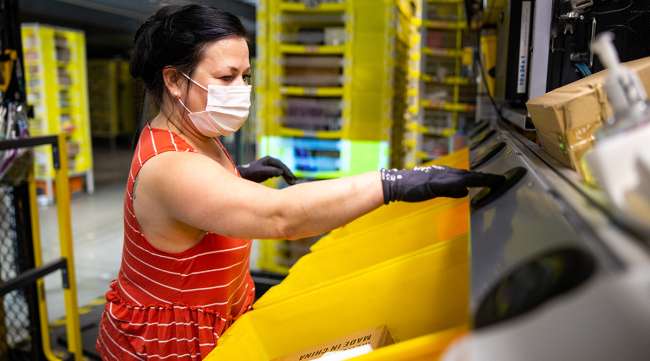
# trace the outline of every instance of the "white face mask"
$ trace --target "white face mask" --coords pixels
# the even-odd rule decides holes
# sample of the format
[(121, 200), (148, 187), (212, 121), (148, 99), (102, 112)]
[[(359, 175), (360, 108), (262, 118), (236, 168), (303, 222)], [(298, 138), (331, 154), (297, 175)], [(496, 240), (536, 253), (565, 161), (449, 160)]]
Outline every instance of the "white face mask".
[(187, 74), (181, 73), (187, 78), (195, 84), (208, 92), (206, 107), (205, 111), (195, 112), (190, 111), (180, 99), (178, 99), (182, 106), (188, 111), (188, 115), (194, 126), (198, 129), (200, 133), (207, 137), (228, 136), (240, 129), (243, 125), (249, 115), (251, 87), (250, 85), (234, 86), (208, 85), (207, 89), (203, 86), (192, 79)]

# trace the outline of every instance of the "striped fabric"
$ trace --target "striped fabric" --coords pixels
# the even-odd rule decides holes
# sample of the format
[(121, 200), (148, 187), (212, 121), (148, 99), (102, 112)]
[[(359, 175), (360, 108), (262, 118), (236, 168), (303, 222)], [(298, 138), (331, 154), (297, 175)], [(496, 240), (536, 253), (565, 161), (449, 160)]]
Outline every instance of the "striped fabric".
[(96, 347), (104, 360), (154, 360), (203, 359), (216, 345), (219, 337), (232, 322), (251, 307), (254, 297), (254, 286), (249, 270), (249, 262), (251, 241), (231, 238), (209, 233), (195, 246), (180, 253), (171, 254), (155, 249), (144, 236), (134, 213), (132, 194), (135, 180), (141, 167), (151, 158), (168, 151), (193, 152), (193, 148), (179, 136), (168, 130), (146, 127), (141, 134), (132, 162), (124, 202), (124, 241), (121, 267), (117, 279), (113, 281), (106, 295), (107, 301), (100, 325)]

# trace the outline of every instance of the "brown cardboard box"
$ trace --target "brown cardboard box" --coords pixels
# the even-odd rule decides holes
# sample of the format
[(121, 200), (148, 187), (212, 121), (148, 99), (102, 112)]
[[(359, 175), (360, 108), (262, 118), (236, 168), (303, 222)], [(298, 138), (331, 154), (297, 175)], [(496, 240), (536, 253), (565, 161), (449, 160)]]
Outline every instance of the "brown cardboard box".
[(326, 352), (341, 351), (369, 344), (373, 350), (383, 346), (389, 345), (393, 343), (392, 338), (388, 330), (384, 325), (376, 328), (353, 334), (326, 344), (322, 344), (295, 354), (275, 359), (274, 361), (304, 361), (316, 359), (323, 356)]
[[(593, 146), (594, 136), (605, 120), (612, 116), (612, 110), (602, 85), (606, 78), (607, 71), (602, 71), (551, 91), (543, 95), (528, 101), (527, 105), (528, 111), (537, 130), (538, 143), (554, 158), (566, 166), (579, 171), (584, 178), (586, 173), (581, 164), (582, 156)], [(650, 94), (650, 57), (624, 63), (630, 68), (636, 71), (646, 89)]]

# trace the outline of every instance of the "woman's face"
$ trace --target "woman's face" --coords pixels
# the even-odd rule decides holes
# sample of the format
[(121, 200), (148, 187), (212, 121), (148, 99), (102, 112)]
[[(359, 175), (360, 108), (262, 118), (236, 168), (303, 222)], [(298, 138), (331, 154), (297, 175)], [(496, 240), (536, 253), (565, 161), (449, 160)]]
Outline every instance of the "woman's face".
[[(203, 51), (202, 58), (197, 65), (192, 74), (188, 74), (194, 81), (202, 85), (207, 89), (209, 84), (224, 85), (244, 85), (248, 84), (250, 73), (250, 68), (248, 44), (244, 38), (238, 37), (230, 37), (219, 40), (207, 45)], [(191, 82), (181, 75), (179, 80), (185, 82), (185, 86), (182, 87), (181, 98), (188, 108), (192, 111), (202, 111), (205, 109), (207, 100), (207, 91)]]

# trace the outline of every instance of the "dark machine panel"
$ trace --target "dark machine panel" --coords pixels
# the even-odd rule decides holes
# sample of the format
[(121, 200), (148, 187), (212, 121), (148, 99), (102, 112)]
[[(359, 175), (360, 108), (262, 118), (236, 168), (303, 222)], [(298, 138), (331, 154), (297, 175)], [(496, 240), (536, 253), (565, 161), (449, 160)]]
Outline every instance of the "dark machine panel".
[(615, 45), (622, 61), (629, 61), (650, 55), (650, 0), (597, 0), (581, 1), (555, 0), (553, 9), (547, 90), (551, 90), (579, 79), (603, 69), (599, 61), (590, 51), (590, 43), (596, 34), (606, 31), (614, 32), (615, 38)]

